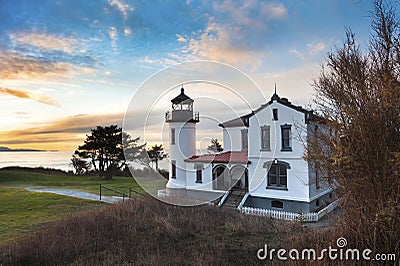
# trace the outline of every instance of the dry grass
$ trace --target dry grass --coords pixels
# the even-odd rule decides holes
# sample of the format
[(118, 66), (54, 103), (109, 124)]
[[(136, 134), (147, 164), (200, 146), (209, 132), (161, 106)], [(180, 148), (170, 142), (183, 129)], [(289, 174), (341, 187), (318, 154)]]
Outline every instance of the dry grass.
[(7, 265), (127, 265), (155, 265), (180, 264), (203, 265), (250, 265), (260, 263), (255, 253), (266, 244), (277, 247), (283, 245), (282, 239), (289, 239), (293, 232), (300, 232), (304, 230), (298, 224), (279, 221), (273, 221), (265, 218), (242, 215), (236, 212), (211, 206), (195, 207), (180, 207), (167, 205), (150, 198), (138, 198), (125, 203), (116, 204), (106, 209), (90, 211), (74, 216), (63, 218), (59, 221), (17, 243), (5, 246), (0, 251), (2, 259), (0, 263)]
[[(338, 260), (330, 261), (328, 257), (323, 260), (278, 261), (275, 254), (273, 262), (268, 259), (261, 261), (257, 258), (257, 251), (267, 245), (269, 250), (283, 248), (287, 250), (294, 249), (313, 248), (318, 252), (330, 246), (336, 248), (336, 239), (344, 236), (347, 240), (350, 248), (358, 247), (354, 234), (348, 233), (341, 227), (306, 228), (295, 222), (287, 222), (260, 217), (244, 215), (234, 211), (211, 206), (191, 207), (181, 207), (165, 204), (150, 197), (144, 197), (116, 204), (104, 209), (89, 211), (64, 218), (30, 235), (24, 240), (0, 248), (0, 264), (7, 265), (266, 265), (356, 265), (361, 262), (366, 264), (366, 261), (350, 261)], [(394, 265), (392, 260), (388, 265)]]

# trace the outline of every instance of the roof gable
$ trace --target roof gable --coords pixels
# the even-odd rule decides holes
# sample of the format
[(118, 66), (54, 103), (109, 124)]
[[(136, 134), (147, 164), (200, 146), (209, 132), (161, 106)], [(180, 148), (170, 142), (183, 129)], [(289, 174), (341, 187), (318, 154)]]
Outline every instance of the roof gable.
[(223, 128), (236, 127), (241, 127), (246, 126), (244, 127), (249, 127), (249, 118), (254, 115), (254, 113), (253, 111), (250, 113), (237, 118), (232, 119), (222, 123), (218, 125)]
[(254, 113), (256, 113), (262, 110), (270, 105), (275, 101), (278, 103), (295, 110), (299, 112), (305, 113), (310, 113), (312, 112), (300, 106), (297, 106), (291, 103), (287, 98), (283, 98), (279, 97), (276, 93), (274, 93), (269, 102), (260, 106), (259, 108), (254, 111)]
[(297, 106), (293, 104), (286, 98), (282, 98), (278, 96), (275, 92), (268, 103), (264, 104), (263, 104), (258, 108), (250, 113), (227, 121), (220, 124), (218, 125), (223, 128), (236, 127), (249, 127), (249, 118), (269, 106), (275, 101), (278, 103), (283, 105), (294, 110), (305, 114), (306, 118), (306, 123), (308, 122), (309, 118), (312, 113), (312, 111), (307, 110), (300, 106)]

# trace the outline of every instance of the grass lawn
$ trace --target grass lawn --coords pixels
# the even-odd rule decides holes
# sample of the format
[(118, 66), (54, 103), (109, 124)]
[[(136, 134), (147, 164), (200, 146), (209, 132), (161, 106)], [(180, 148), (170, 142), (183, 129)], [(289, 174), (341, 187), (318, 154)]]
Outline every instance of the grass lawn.
[(9, 188), (0, 186), (0, 246), (21, 237), (45, 224), (59, 219), (63, 215), (67, 215), (72, 213), (89, 209), (98, 208), (107, 205), (101, 202), (85, 200), (69, 197), (48, 193), (35, 193), (19, 188)]
[[(111, 180), (105, 180), (92, 176), (75, 176), (69, 175), (47, 174), (36, 172), (17, 170), (0, 170), (0, 186), (7, 187), (19, 187), (36, 186), (52, 188), (67, 189), (72, 189), (99, 194), (99, 183), (110, 188), (123, 192), (127, 194), (130, 188), (142, 192), (144, 192), (132, 177), (115, 177)], [(104, 195), (115, 195), (117, 194), (104, 190)]]
[[(36, 193), (25, 190), (24, 187), (42, 187), (60, 189), (70, 189), (77, 190), (99, 194), (99, 184), (128, 194), (129, 188), (142, 192), (143, 191), (133, 178), (123, 177), (115, 177), (111, 180), (104, 180), (91, 176), (77, 176), (57, 174), (51, 174), (20, 170), (0, 170), (0, 246), (26, 234), (31, 231), (36, 229), (46, 223), (57, 220), (63, 215), (108, 205), (101, 202), (80, 199), (48, 193)], [(119, 196), (119, 195), (103, 189), (102, 195), (110, 195)], [(134, 192), (132, 195), (137, 196)]]

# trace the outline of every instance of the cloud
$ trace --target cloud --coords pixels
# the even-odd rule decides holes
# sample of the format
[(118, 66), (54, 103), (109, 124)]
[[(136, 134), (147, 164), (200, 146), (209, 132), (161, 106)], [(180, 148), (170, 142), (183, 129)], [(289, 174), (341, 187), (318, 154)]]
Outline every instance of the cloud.
[(231, 24), (237, 26), (244, 25), (250, 28), (258, 28), (266, 25), (265, 20), (277, 20), (284, 19), (287, 15), (287, 9), (283, 4), (277, 3), (265, 2), (252, 0), (248, 1), (238, 2), (229, 0), (225, 0), (221, 2), (214, 1), (213, 8), (221, 18), (225, 16), (227, 21)]
[(75, 52), (75, 47), (77, 43), (77, 39), (70, 37), (64, 37), (43, 33), (35, 33), (33, 32), (29, 33), (24, 32), (20, 33), (14, 33), (9, 36), (11, 40), (20, 44), (34, 46), (41, 49), (53, 51), (60, 51), (71, 54)]
[(249, 66), (256, 69), (262, 62), (262, 58), (265, 54), (265, 51), (252, 50), (242, 45), (240, 45), (241, 39), (240, 35), (242, 31), (237, 28), (222, 25), (212, 20), (199, 38), (191, 38), (186, 46), (184, 47), (182, 52), (187, 55), (187, 59), (191, 60), (196, 59), (206, 59), (224, 62), (230, 64), (238, 66), (239, 65)]
[(287, 15), (287, 10), (283, 5), (279, 3), (264, 2), (262, 3), (261, 4), (261, 13), (265, 15), (267, 19), (278, 19), (285, 18)]
[(292, 49), (288, 50), (288, 52), (295, 55), (301, 59), (304, 60), (305, 58), (305, 54), (301, 52), (296, 49)]
[(59, 149), (72, 151), (82, 144), (86, 134), (89, 134), (91, 129), (99, 125), (104, 126), (112, 124), (122, 125), (123, 113), (116, 113), (114, 114), (98, 114), (94, 115), (88, 114), (81, 114), (62, 118), (56, 121), (48, 121), (41, 123), (34, 127), (27, 128), (9, 131), (0, 131), (0, 141), (1, 145), (19, 147), (36, 147), (40, 149)]
[(125, 27), (124, 30), (124, 35), (127, 37), (131, 35), (131, 29), (129, 27)]
[[(271, 3), (253, 0), (245, 1), (238, 1), (224, 0), (224, 1), (212, 1), (212, 12), (209, 13), (207, 23), (203, 29), (184, 36), (176, 34), (177, 39), (182, 45), (181, 49), (179, 53), (174, 53), (180, 55), (180, 61), (203, 59), (220, 61), (240, 67), (249, 68), (254, 71), (261, 65), (268, 54), (275, 40), (275, 37), (281, 35), (282, 27), (277, 28), (277, 23), (281, 24), (288, 16), (288, 12), (285, 6), (279, 3)], [(176, 61), (176, 58), (169, 58)]]
[(127, 14), (128, 10), (132, 10), (134, 9), (127, 4), (122, 1), (118, 0), (108, 0), (108, 3), (112, 6), (117, 8), (123, 15), (125, 19), (127, 18)]
[(177, 34), (176, 35), (177, 39), (178, 37), (177, 41), (180, 42), (184, 43), (188, 41), (181, 35)]
[(0, 94), (2, 94), (11, 95), (16, 97), (25, 99), (29, 99), (42, 103), (58, 107), (60, 106), (58, 102), (54, 99), (50, 97), (45, 95), (28, 92), (29, 91), (20, 90), (5, 88), (0, 87)]
[(64, 77), (69, 74), (74, 70), (74, 66), (72, 64), (65, 62), (57, 62), (45, 61), (32, 56), (23, 55), (15, 52), (5, 51), (0, 52), (0, 79), (42, 79)]
[(319, 53), (325, 50), (326, 49), (326, 45), (322, 41), (317, 43), (312, 43), (307, 45), (309, 49), (309, 54), (314, 55)]
[(303, 52), (298, 50), (299, 49), (289, 49), (288, 52), (289, 53), (296, 55), (299, 58), (303, 60), (312, 58), (314, 56), (319, 54), (325, 50), (326, 48), (326, 46), (324, 42), (320, 41), (321, 42), (315, 42), (307, 44), (307, 48)]
[[(80, 114), (61, 118), (55, 121), (44, 121), (32, 127), (14, 130), (4, 131), (0, 130), (0, 146), (6, 146), (14, 148), (30, 147), (40, 149), (71, 151), (75, 150), (78, 146), (83, 144), (86, 134), (90, 134), (91, 129), (101, 126), (107, 126), (113, 124), (123, 126), (124, 113), (111, 113), (109, 114)], [(144, 141), (143, 128), (143, 124), (138, 123), (148, 114), (148, 110), (135, 110), (134, 117), (130, 117), (130, 126), (123, 129), (127, 131), (134, 137), (140, 136), (141, 141)], [(161, 125), (155, 125), (153, 120), (147, 125), (153, 129), (146, 131), (147, 137), (146, 141), (152, 140), (153, 135), (157, 135), (153, 141), (157, 141)], [(160, 119), (163, 121), (163, 112)]]
[(116, 48), (117, 32), (117, 31), (116, 27), (112, 26), (111, 26), (108, 31), (109, 37), (110, 37), (113, 48)]
[(115, 27), (111, 26), (109, 29), (108, 34), (109, 32), (109, 36), (111, 40), (115, 41), (117, 37), (117, 31)]

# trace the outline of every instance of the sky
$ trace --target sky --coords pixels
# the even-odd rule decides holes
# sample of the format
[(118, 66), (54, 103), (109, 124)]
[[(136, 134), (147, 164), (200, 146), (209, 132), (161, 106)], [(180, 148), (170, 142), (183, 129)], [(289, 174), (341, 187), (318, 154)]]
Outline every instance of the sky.
[[(195, 99), (195, 109), (207, 115), (198, 131), (200, 141), (222, 136), (217, 124), (227, 118), (224, 108), (229, 108), (240, 116), (268, 100), (273, 93), (276, 84), (278, 94), (299, 105), (306, 106), (311, 103), (314, 90), (311, 84), (321, 71), (321, 65), (326, 61), (327, 53), (344, 41), (346, 28), (351, 28), (356, 35), (356, 41), (365, 48), (369, 37), (370, 12), (373, 8), (372, 1), (360, 0), (331, 0), (241, 1), (221, 0), (186, 1), (70, 0), (0, 0), (0, 146), (67, 151), (74, 151), (83, 141), (92, 128), (98, 125), (123, 124), (124, 116), (128, 109), (134, 111), (131, 115), (139, 117), (154, 109), (153, 116), (160, 117), (144, 130), (144, 125), (139, 123), (131, 127), (129, 132), (150, 144), (157, 143), (165, 125), (163, 121), (164, 112), (170, 108), (169, 100), (180, 93), (180, 87), (184, 84), (186, 94)], [(180, 64), (198, 60), (222, 63), (235, 69), (230, 75), (226, 73), (225, 81), (240, 70), (255, 83), (264, 97), (259, 97), (243, 83), (239, 91), (242, 96), (257, 98), (259, 102), (252, 100), (249, 106), (241, 105), (237, 95), (226, 94), (222, 86), (206, 82), (189, 83), (183, 78), (164, 87), (162, 80), (157, 83), (157, 88), (145, 85), (147, 81), (161, 71)], [(152, 96), (138, 96), (141, 90), (150, 93), (163, 95), (162, 99)]]

